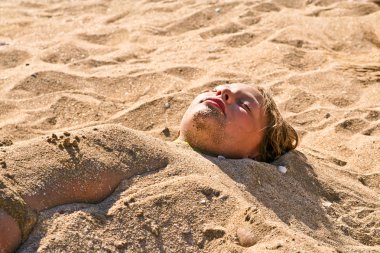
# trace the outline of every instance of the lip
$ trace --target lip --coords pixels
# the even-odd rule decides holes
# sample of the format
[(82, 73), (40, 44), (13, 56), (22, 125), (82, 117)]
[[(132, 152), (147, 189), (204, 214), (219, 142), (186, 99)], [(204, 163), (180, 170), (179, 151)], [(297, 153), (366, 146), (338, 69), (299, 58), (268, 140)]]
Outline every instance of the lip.
[(223, 114), (225, 114), (225, 107), (224, 103), (221, 99), (217, 98), (205, 98), (203, 102), (207, 101), (210, 104), (218, 108), (222, 111)]

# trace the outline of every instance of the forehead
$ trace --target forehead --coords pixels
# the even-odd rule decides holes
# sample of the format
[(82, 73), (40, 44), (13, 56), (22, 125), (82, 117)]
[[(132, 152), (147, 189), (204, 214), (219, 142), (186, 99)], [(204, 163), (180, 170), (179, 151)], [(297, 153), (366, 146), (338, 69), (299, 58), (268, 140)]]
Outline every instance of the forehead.
[(233, 92), (236, 93), (240, 93), (244, 95), (247, 95), (256, 99), (259, 104), (262, 105), (264, 99), (261, 93), (256, 87), (245, 84), (239, 83), (235, 83), (231, 84), (228, 84), (216, 86), (223, 88), (223, 87), (228, 88)]

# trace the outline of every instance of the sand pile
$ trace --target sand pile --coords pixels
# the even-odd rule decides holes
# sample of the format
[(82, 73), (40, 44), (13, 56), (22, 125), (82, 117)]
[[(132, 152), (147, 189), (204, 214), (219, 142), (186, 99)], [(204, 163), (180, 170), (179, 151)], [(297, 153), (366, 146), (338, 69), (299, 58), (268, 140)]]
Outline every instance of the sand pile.
[[(380, 6), (358, 1), (311, 0), (205, 1), (135, 1), (101, 0), (77, 1), (11, 1), (0, 2), (0, 174), (20, 183), (20, 192), (37, 191), (57, 179), (48, 173), (52, 168), (75, 169), (77, 165), (86, 167), (85, 173), (92, 173), (90, 168), (111, 169), (128, 177), (111, 194), (98, 204), (76, 202), (40, 212), (39, 221), (29, 239), (20, 247), (19, 252), (344, 252), (380, 252)], [(176, 138), (181, 117), (193, 97), (201, 91), (219, 84), (241, 82), (259, 84), (271, 90), (283, 114), (302, 136), (300, 147), (272, 164), (259, 163), (251, 160), (227, 160), (204, 156), (170, 142)], [(286, 166), (286, 174), (277, 171), (278, 166)]]

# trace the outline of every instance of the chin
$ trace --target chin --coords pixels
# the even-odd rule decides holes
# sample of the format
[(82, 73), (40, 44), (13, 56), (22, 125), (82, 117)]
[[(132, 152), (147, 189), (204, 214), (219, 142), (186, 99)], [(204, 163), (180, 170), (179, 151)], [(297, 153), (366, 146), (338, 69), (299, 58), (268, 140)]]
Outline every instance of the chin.
[(184, 140), (188, 142), (192, 147), (206, 152), (204, 153), (215, 153), (209, 151), (212, 151), (214, 146), (220, 145), (223, 140), (225, 124), (224, 115), (219, 112), (217, 108), (211, 108), (203, 104), (198, 104), (197, 106), (186, 112), (183, 119), (181, 123), (181, 134)]
[(189, 145), (205, 154), (212, 155), (219, 155), (219, 152), (218, 147), (219, 147), (223, 146), (224, 136), (222, 132), (218, 131), (213, 131), (209, 129), (202, 128), (198, 129), (194, 127), (193, 128), (186, 132), (184, 136), (186, 141), (190, 144)]

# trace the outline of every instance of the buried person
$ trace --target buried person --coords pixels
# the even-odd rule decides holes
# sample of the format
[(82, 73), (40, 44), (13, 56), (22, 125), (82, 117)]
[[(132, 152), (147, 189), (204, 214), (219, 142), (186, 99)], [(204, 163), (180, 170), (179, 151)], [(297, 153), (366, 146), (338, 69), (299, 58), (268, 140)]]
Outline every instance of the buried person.
[[(110, 195), (123, 179), (147, 172), (147, 168), (160, 168), (166, 166), (170, 150), (175, 148), (158, 139), (145, 136), (138, 132), (118, 125), (105, 125), (93, 132), (94, 128), (78, 130), (72, 143), (66, 137), (49, 139), (49, 143), (55, 145), (46, 145), (46, 139), (38, 138), (15, 146), (1, 153), (0, 158), (6, 160), (9, 165), (0, 175), (0, 252), (12, 252), (27, 238), (37, 220), (38, 212), (58, 205), (79, 202), (93, 203), (98, 202)], [(218, 86), (212, 90), (203, 92), (194, 99), (182, 118), (179, 137), (176, 142), (183, 143), (197, 151), (209, 155), (221, 155), (227, 158), (249, 158), (269, 163), (298, 145), (298, 134), (281, 116), (272, 98), (264, 89), (242, 84), (230, 84)], [(61, 152), (64, 148), (68, 152)]]

